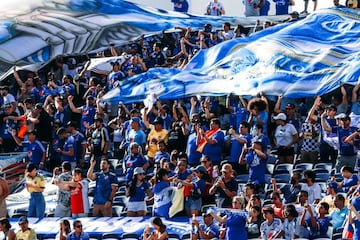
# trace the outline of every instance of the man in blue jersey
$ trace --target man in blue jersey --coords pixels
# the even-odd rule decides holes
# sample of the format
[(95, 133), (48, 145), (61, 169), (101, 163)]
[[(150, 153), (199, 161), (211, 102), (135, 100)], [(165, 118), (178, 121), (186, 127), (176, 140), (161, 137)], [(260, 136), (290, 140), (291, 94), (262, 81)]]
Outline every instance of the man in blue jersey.
[(188, 0), (171, 0), (171, 1), (174, 5), (174, 6), (173, 10), (177, 12), (187, 13), (188, 11), (189, 5), (187, 1)]
[(29, 159), (29, 163), (35, 164), (36, 168), (41, 167), (39, 168), (44, 169), (45, 160), (46, 156), (46, 151), (42, 143), (36, 139), (36, 134), (37, 134), (35, 130), (30, 131), (27, 133), (28, 137), (28, 140), (22, 142), (17, 136), (16, 130), (12, 130), (12, 135), (15, 141), (18, 145), (28, 149), (28, 151), (27, 155)]
[[(85, 125), (90, 125), (94, 123), (94, 119), (96, 112), (95, 100), (93, 96), (87, 96), (86, 101), (86, 105), (78, 107), (75, 106), (73, 102), (73, 96), (69, 96), (68, 98), (68, 102), (71, 110), (72, 112), (81, 114), (82, 115), (81, 120), (81, 132), (85, 133), (86, 129)], [(84, 125), (85, 121), (87, 124)]]
[(87, 173), (87, 177), (91, 180), (96, 181), (96, 185), (95, 190), (93, 202), (94, 202), (93, 213), (94, 218), (97, 216), (112, 217), (112, 201), (115, 195), (118, 188), (118, 183), (117, 178), (115, 174), (109, 171), (110, 169), (110, 163), (107, 159), (103, 158), (100, 165), (101, 171), (93, 173), (96, 162), (93, 158), (91, 161), (89, 169)]
[(62, 155), (61, 156), (62, 162), (68, 162), (71, 164), (71, 168), (74, 169), (76, 166), (76, 162), (75, 145), (75, 141), (73, 137), (74, 136), (69, 135), (69, 134), (65, 128), (59, 128), (57, 132), (57, 134), (62, 141), (63, 141), (63, 145), (59, 147), (59, 148), (55, 150)]

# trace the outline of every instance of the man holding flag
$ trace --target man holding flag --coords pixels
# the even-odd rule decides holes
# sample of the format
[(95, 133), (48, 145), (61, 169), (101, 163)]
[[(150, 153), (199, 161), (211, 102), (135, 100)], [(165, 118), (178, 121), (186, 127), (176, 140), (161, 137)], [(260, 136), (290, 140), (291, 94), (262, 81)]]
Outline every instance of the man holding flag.
[(209, 157), (212, 161), (213, 165), (219, 165), (222, 159), (222, 150), (224, 142), (224, 134), (220, 127), (220, 120), (217, 118), (213, 118), (210, 122), (210, 128), (209, 130), (205, 132), (202, 128), (199, 128), (199, 132), (197, 136), (197, 147), (198, 145), (197, 151), (205, 155), (209, 156)]

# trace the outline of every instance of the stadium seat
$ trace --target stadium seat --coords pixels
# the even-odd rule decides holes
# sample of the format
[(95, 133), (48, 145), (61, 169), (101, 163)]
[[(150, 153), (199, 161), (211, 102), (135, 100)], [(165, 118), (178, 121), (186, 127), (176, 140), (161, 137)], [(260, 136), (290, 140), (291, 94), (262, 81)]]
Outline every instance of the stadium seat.
[(313, 169), (313, 164), (311, 163), (298, 163), (300, 164), (296, 164), (294, 168), (295, 169), (309, 170)]
[(126, 233), (122, 235), (121, 238), (121, 239), (126, 240), (124, 239), (129, 240), (139, 240), (139, 236), (137, 234), (131, 233)]
[(290, 175), (289, 173), (284, 173), (282, 174), (276, 174), (273, 176), (276, 180), (276, 182), (281, 183), (289, 183), (290, 181), (291, 176)]
[(249, 175), (247, 174), (241, 174), (236, 176), (236, 181), (239, 183), (245, 183), (249, 182)]
[(283, 173), (291, 173), (291, 172), (293, 169), (293, 164), (279, 164), (275, 166), (274, 173), (272, 174)]
[(331, 240), (343, 239), (342, 238), (342, 233), (335, 233), (334, 235), (333, 233)]
[(316, 173), (315, 183), (316, 182), (327, 182), (329, 180), (330, 174), (328, 173)]
[(121, 236), (121, 235), (113, 233), (104, 233), (101, 238), (103, 240), (103, 239), (110, 240), (118, 240), (122, 239)]
[(125, 207), (127, 206), (128, 202), (128, 198), (125, 196), (115, 196), (113, 199), (113, 205), (119, 205)]
[(331, 172), (333, 168), (332, 167), (332, 163), (319, 163), (315, 164), (313, 168), (316, 169), (327, 169), (329, 173)]
[(267, 171), (269, 174), (273, 174), (275, 166), (275, 164), (269, 164), (269, 163), (265, 166), (267, 167)]
[(191, 239), (191, 235), (188, 233), (185, 234), (181, 236), (181, 240), (190, 240)]
[(120, 205), (113, 205), (112, 208), (112, 216), (115, 217), (120, 217), (122, 214), (124, 210), (124, 207)]
[(277, 160), (278, 160), (278, 156), (275, 154), (270, 154), (268, 155), (267, 164), (276, 164)]
[(169, 235), (168, 233), (168, 238), (166, 239), (171, 240), (180, 240), (180, 236), (179, 235), (174, 233), (170, 233)]

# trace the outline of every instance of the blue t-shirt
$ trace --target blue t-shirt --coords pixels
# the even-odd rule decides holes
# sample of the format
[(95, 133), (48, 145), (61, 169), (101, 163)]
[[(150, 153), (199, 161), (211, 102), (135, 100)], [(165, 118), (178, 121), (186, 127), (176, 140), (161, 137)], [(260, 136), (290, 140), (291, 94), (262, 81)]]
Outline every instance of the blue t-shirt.
[(201, 163), (200, 162), (200, 158), (203, 156), (197, 151), (196, 138), (196, 133), (194, 132), (189, 135), (187, 143), (187, 152), (186, 150), (188, 157), (188, 161), (190, 165), (197, 164)]
[(317, 219), (317, 217), (315, 217), (317, 222), (318, 222), (318, 228), (316, 228), (312, 227), (311, 220), (311, 218), (306, 219), (305, 221), (307, 225), (310, 229), (310, 239), (321, 238), (325, 238), (329, 237), (327, 235), (328, 227), (330, 223), (328, 216), (321, 219)]
[[(230, 158), (229, 162), (235, 163), (239, 161), (239, 158), (241, 154), (243, 146), (243, 144), (239, 143), (236, 139), (235, 137), (231, 136), (231, 143)], [(246, 134), (248, 135), (240, 135), (241, 138), (245, 138), (247, 141), (247, 145), (248, 147), (251, 146), (251, 142), (252, 136), (251, 134)]]
[(90, 238), (88, 234), (84, 232), (79, 236), (77, 237), (75, 234), (75, 232), (71, 232), (67, 237), (67, 240), (89, 240)]
[(43, 155), (46, 151), (43, 145), (40, 141), (36, 140), (35, 141), (31, 143), (28, 141), (24, 141), (22, 144), (23, 147), (28, 149), (28, 153), (27, 154), (29, 158), (29, 162), (34, 164), (38, 167)]
[(130, 182), (133, 176), (133, 172), (136, 167), (142, 167), (147, 161), (144, 157), (144, 156), (140, 154), (134, 155), (130, 154), (132, 155), (128, 155), (125, 159), (125, 162), (127, 170), (127, 172), (125, 178), (127, 182)]
[(70, 136), (65, 140), (62, 151), (68, 152), (70, 149), (74, 149), (74, 153), (73, 156), (62, 155), (62, 160), (65, 161), (72, 162), (76, 162), (75, 145), (75, 141), (73, 137), (71, 136)]
[(101, 205), (106, 203), (109, 199), (110, 195), (112, 191), (112, 185), (116, 185), (117, 187), (118, 183), (117, 178), (115, 174), (110, 172), (106, 173), (101, 172), (97, 172), (95, 173), (96, 177), (96, 184), (93, 202), (95, 203), (93, 204), (99, 204)]
[(226, 224), (227, 228), (226, 233), (226, 239), (247, 239), (247, 235), (246, 226), (248, 215), (246, 211), (233, 211), (235, 212), (226, 211), (227, 219)]
[(339, 154), (345, 156), (351, 156), (355, 155), (355, 150), (354, 146), (344, 141), (346, 138), (347, 137), (353, 133), (356, 132), (357, 128), (355, 127), (350, 127), (347, 129), (345, 129), (341, 127), (335, 126), (336, 127), (332, 127), (332, 132), (335, 133), (337, 132), (338, 136), (339, 144)]
[(290, 5), (290, 1), (288, 0), (273, 0), (274, 3), (275, 1), (276, 9), (276, 15), (284, 15), (288, 14), (288, 10)]
[(219, 131), (215, 133), (211, 138), (210, 136), (211, 139), (216, 140), (216, 143), (215, 144), (211, 144), (207, 143), (204, 148), (202, 153), (205, 155), (209, 156), (209, 157), (212, 161), (214, 165), (218, 163), (222, 160), (222, 152), (224, 141), (224, 135), (223, 131), (219, 130)]
[(169, 218), (169, 211), (171, 204), (171, 196), (172, 192), (170, 191), (164, 191), (163, 193), (163, 190), (169, 187), (169, 183), (166, 182), (162, 180), (156, 184), (155, 185), (153, 189), (154, 197), (154, 215), (162, 217)]
[[(146, 182), (144, 180), (140, 186), (136, 186), (135, 194), (134, 196), (130, 196), (129, 201), (130, 202), (139, 202), (144, 201), (146, 194), (146, 193), (149, 188), (149, 184)], [(130, 186), (131, 188), (131, 183)]]
[(121, 71), (117, 71), (119, 72), (111, 72), (108, 77), (108, 90), (111, 90), (112, 89), (114, 84), (116, 81), (120, 81), (124, 79), (125, 78), (125, 74)]
[(82, 108), (81, 126), (81, 131), (84, 132), (86, 131), (86, 129), (84, 125), (84, 122), (88, 122), (90, 125), (94, 123), (94, 119), (96, 112), (96, 107), (94, 106), (90, 106), (84, 105)]
[(192, 171), (190, 169), (186, 169), (183, 173), (178, 172), (176, 175), (178, 179), (182, 180), (186, 180), (188, 176), (192, 174)]
[(344, 191), (345, 192), (347, 193), (350, 189), (353, 186), (357, 185), (358, 180), (358, 176), (356, 174), (352, 174), (351, 178), (347, 179), (348, 178), (344, 178), (342, 182)]
[(172, 0), (172, 1), (174, 5), (174, 6), (173, 10), (177, 12), (185, 12), (185, 14), (188, 10), (189, 6), (187, 0), (182, 1), (178, 0)]
[(160, 161), (162, 158), (166, 158), (169, 162), (170, 158), (170, 154), (169, 153), (165, 151), (166, 152), (157, 151), (159, 152), (156, 152), (154, 157), (153, 159), (155, 163), (160, 163)]
[(82, 144), (86, 143), (86, 139), (84, 135), (80, 132), (78, 132), (73, 135), (72, 135), (74, 139), (75, 143), (75, 155), (77, 160), (79, 160), (83, 158), (82, 145)]
[(219, 238), (220, 230), (219, 225), (213, 222), (213, 223), (208, 226), (207, 226), (203, 224), (200, 225), (200, 229), (202, 229), (208, 236), (210, 233), (213, 237), (214, 238)]
[(261, 159), (255, 152), (256, 151), (252, 150), (246, 153), (245, 159), (247, 163), (249, 166), (249, 180), (253, 182), (256, 181), (257, 181), (260, 183), (266, 183), (265, 178), (266, 169), (267, 155), (265, 152), (266, 156), (266, 158), (265, 159)]

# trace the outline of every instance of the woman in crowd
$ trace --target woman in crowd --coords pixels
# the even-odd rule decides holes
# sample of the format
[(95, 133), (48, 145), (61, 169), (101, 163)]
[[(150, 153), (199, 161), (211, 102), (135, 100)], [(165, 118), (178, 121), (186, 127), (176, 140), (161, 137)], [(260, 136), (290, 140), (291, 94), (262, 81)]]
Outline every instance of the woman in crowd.
[(71, 232), (71, 229), (70, 222), (66, 219), (60, 221), (60, 227), (59, 234), (58, 232), (55, 239), (58, 240), (65, 240), (67, 239), (67, 235)]
[[(250, 198), (247, 204), (246, 209), (249, 213), (250, 212), (252, 207), (255, 206), (257, 206), (261, 208), (261, 199), (259, 195), (257, 194), (252, 194), (250, 197)], [(261, 219), (261, 216), (260, 217)]]
[(159, 217), (154, 217), (151, 222), (154, 228), (154, 230), (151, 234), (149, 226), (145, 227), (143, 235), (143, 240), (164, 240), (168, 239), (168, 234), (166, 230), (166, 226)]
[(194, 175), (191, 181), (191, 182), (186, 181), (182, 181), (182, 184), (191, 188), (190, 192), (191, 192), (190, 196), (185, 200), (185, 209), (188, 216), (192, 216), (194, 213), (197, 217), (199, 215), (202, 204), (202, 196), (204, 192), (205, 188), (205, 180), (209, 177), (206, 175), (208, 175), (207, 171), (205, 167), (201, 165), (198, 165), (194, 170)]
[(145, 180), (145, 174), (144, 176), (145, 171), (140, 167), (136, 167), (134, 170), (134, 174), (132, 180), (127, 188), (126, 192), (126, 196), (129, 197), (129, 201), (127, 211), (127, 216), (130, 217), (145, 216), (146, 214), (146, 208), (145, 195), (152, 196), (152, 193), (150, 189), (149, 185)]
[(286, 122), (287, 118), (285, 114), (280, 112), (277, 116), (273, 117), (277, 126), (275, 130), (275, 142), (278, 149), (277, 153), (279, 157), (279, 161), (278, 162), (279, 164), (286, 163), (293, 164), (294, 162), (294, 153), (295, 155), (294, 145), (298, 140), (299, 136), (297, 131), (293, 124), (289, 123)]
[(246, 226), (248, 215), (246, 211), (244, 211), (245, 205), (245, 198), (244, 198), (240, 196), (236, 196), (232, 198), (232, 208), (238, 210), (238, 211), (233, 210), (231, 211), (225, 211), (225, 215), (221, 217), (214, 212), (210, 213), (213, 218), (217, 220), (220, 224), (225, 224), (226, 226), (226, 235), (225, 239), (229, 240), (236, 239), (242, 239), (246, 240), (247, 238)]
[(6, 218), (2, 218), (0, 221), (0, 231), (3, 232), (5, 240), (15, 240), (16, 236), (15, 232), (12, 230), (11, 229), (11, 225), (8, 219)]
[(260, 230), (261, 222), (262, 224), (261, 211), (261, 207), (259, 206), (254, 205), (249, 208), (249, 217), (247, 220), (247, 233), (248, 239), (257, 238), (259, 238), (261, 234)]

